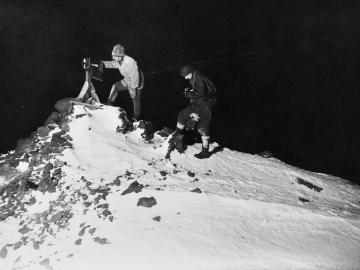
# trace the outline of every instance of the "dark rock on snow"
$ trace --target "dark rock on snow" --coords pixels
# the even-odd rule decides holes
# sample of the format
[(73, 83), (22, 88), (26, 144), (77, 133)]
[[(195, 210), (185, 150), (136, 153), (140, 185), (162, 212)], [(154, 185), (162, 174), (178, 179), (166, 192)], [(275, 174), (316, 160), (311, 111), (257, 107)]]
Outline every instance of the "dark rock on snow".
[(154, 197), (143, 197), (141, 198), (140, 198), (137, 204), (137, 206), (147, 207), (149, 208), (157, 204), (157, 203)]

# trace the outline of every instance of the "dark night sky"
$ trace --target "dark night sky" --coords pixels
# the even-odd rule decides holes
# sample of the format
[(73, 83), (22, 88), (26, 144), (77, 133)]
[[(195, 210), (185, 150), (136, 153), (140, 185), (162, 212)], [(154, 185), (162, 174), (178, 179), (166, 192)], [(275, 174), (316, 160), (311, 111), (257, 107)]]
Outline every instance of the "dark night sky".
[[(358, 75), (360, 68), (360, 2), (356, 1), (245, 1), (241, 0), (231, 1), (155, 1), (75, 0), (70, 2), (62, 1), (0, 1), (1, 94), (0, 98), (2, 126), (0, 136), (0, 153), (15, 148), (17, 139), (28, 137), (51, 114), (55, 101), (65, 97), (77, 96), (84, 81), (84, 73), (81, 67), (81, 59), (88, 56), (97, 59), (108, 59), (113, 45), (120, 42), (126, 46), (128, 54), (136, 59), (146, 74), (146, 86), (143, 98), (143, 117), (153, 122), (158, 130), (164, 126), (175, 128), (177, 112), (187, 104), (182, 97), (182, 81), (178, 74), (178, 67), (189, 62), (194, 62), (213, 79), (218, 89), (218, 103), (213, 112), (212, 135), (214, 140), (230, 148), (244, 152), (255, 153), (267, 150), (285, 162), (310, 170), (333, 174), (360, 183), (359, 149), (360, 127), (360, 79)], [(112, 82), (120, 76), (115, 72), (107, 71), (104, 82), (94, 82), (101, 100), (105, 100)], [(131, 104), (128, 95), (120, 95), (117, 105), (129, 109)]]

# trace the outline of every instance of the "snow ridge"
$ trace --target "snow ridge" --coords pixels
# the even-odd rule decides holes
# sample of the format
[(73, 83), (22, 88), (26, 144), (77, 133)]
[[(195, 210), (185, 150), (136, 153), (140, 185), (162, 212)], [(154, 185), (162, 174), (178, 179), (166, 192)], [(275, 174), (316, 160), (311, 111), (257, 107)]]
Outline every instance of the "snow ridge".
[[(306, 171), (286, 164), (274, 158), (267, 159), (259, 156), (242, 153), (225, 148), (205, 160), (197, 160), (193, 155), (200, 150), (200, 145), (189, 146), (185, 153), (172, 152), (170, 159), (165, 159), (169, 139), (156, 132), (151, 140), (144, 140), (143, 131), (139, 122), (134, 124), (134, 130), (124, 134), (117, 132), (123, 121), (119, 114), (124, 111), (116, 107), (100, 105), (101, 109), (91, 109), (81, 105), (75, 105), (71, 114), (38, 130), (32, 139), (16, 150), (0, 156), (0, 197), (0, 269), (138, 269), (360, 269), (360, 214), (359, 187), (337, 177)], [(211, 150), (219, 146), (213, 142)]]

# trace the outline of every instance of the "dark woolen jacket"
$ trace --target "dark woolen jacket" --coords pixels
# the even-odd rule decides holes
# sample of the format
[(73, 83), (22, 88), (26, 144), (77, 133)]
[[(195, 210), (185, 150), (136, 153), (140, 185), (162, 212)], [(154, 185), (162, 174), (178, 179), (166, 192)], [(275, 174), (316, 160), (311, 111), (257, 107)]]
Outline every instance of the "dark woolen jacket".
[(185, 91), (185, 97), (189, 99), (191, 103), (205, 103), (209, 101), (209, 99), (211, 99), (215, 98), (216, 89), (214, 85), (210, 79), (197, 70), (195, 70), (190, 81), (190, 83), (193, 89), (192, 89)]

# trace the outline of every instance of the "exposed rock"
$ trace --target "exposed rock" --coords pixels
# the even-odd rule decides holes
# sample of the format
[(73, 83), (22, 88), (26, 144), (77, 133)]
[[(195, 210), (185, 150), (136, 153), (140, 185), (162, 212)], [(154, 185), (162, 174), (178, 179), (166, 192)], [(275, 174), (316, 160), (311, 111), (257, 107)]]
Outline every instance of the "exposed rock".
[(149, 208), (157, 204), (157, 203), (154, 197), (143, 197), (138, 200), (137, 206), (140, 206)]
[(174, 134), (170, 135), (171, 137), (168, 142), (168, 149), (165, 158), (169, 159), (170, 157), (171, 152), (176, 149), (179, 153), (184, 153), (186, 149), (186, 146), (183, 141), (184, 135), (182, 134), (176, 133), (172, 133)]
[(25, 224), (23, 227), (18, 230), (18, 232), (22, 234), (26, 234), (26, 233), (30, 232), (30, 230)]
[(191, 192), (200, 193), (202, 193), (202, 191), (198, 188), (191, 190)]
[(153, 139), (154, 135), (154, 131), (152, 123), (149, 121), (147, 121), (141, 120), (138, 127), (144, 130), (144, 132), (140, 135), (147, 141)]
[(82, 241), (82, 239), (78, 239), (75, 241), (75, 245), (81, 245)]
[(193, 177), (195, 176), (195, 173), (194, 173), (190, 171), (187, 172), (188, 176)]
[(15, 243), (13, 249), (15, 250), (21, 247), (23, 243), (21, 242), (23, 241), (17, 241), (19, 242)]
[(47, 127), (41, 127), (37, 128), (37, 131), (36, 131), (39, 137), (45, 137), (49, 135), (50, 129)]
[(31, 149), (32, 143), (33, 143), (31, 138), (23, 138), (25, 139), (21, 139), (17, 141), (17, 146), (15, 150), (17, 153), (22, 152), (20, 153), (24, 152), (27, 152), (31, 150), (30, 147)]
[(153, 217), (153, 220), (159, 222), (160, 222), (161, 218), (160, 216), (155, 216), (157, 217)]
[(70, 101), (76, 100), (73, 98), (64, 98), (57, 101), (54, 106), (57, 111), (61, 114), (65, 115), (71, 112), (72, 106), (70, 103)]
[(0, 250), (0, 258), (6, 258), (8, 250), (7, 252), (7, 250), (6, 246), (2, 246), (4, 247)]
[(113, 183), (115, 186), (120, 186), (121, 184), (121, 182), (119, 178), (118, 178), (114, 180)]
[(129, 187), (120, 195), (126, 195), (126, 194), (134, 192), (137, 193), (141, 192), (144, 186), (140, 184), (136, 181), (135, 181), (129, 185)]
[(40, 241), (34, 241), (33, 244), (33, 248), (37, 250), (38, 248), (39, 250), (40, 245)]
[(122, 122), (122, 124), (121, 126), (117, 126), (116, 131), (116, 132), (124, 134), (127, 132), (135, 130), (134, 129), (133, 122), (130, 121), (125, 111), (119, 109), (120, 113), (118, 117)]
[(95, 239), (94, 237), (94, 241), (100, 244), (109, 244), (108, 240), (105, 238), (96, 237)]
[(61, 116), (61, 114), (57, 112), (52, 112), (48, 117), (44, 123), (44, 125), (57, 124), (59, 123)]
[(267, 158), (273, 158), (274, 156), (275, 155), (271, 152), (266, 150), (266, 151), (261, 152), (258, 154), (260, 157)]
[(89, 232), (92, 236), (96, 231), (96, 228), (91, 228), (89, 231)]
[(297, 198), (302, 202), (308, 202), (310, 201), (301, 197)]
[(172, 132), (173, 134), (173, 130), (169, 128), (165, 127), (162, 129), (163, 130), (157, 132), (158, 135), (162, 137), (168, 137)]
[(298, 177), (297, 178), (297, 182), (302, 185), (306, 186), (306, 187), (315, 191), (318, 192), (322, 191), (323, 189), (313, 184), (308, 181), (305, 180)]

